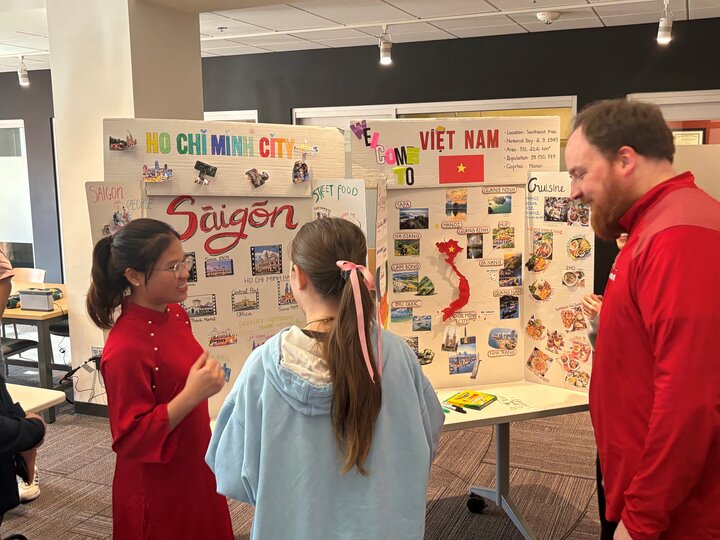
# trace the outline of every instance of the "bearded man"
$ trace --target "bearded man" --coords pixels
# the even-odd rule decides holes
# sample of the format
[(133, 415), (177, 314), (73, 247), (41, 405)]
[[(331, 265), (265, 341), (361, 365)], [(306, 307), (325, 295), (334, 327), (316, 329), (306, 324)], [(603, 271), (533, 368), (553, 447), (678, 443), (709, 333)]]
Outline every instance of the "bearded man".
[(571, 197), (590, 204), (593, 228), (598, 236), (609, 240), (628, 232), (627, 242), (612, 267), (602, 306), (590, 392), (590, 408), (604, 482), (606, 501), (605, 518), (616, 523), (615, 540), (686, 539), (701, 540), (720, 539), (720, 355), (717, 338), (720, 332), (720, 289), (710, 276), (720, 267), (720, 203), (698, 188), (690, 171), (678, 175), (673, 168), (674, 147), (672, 135), (656, 105), (623, 100), (612, 100), (592, 104), (578, 115), (564, 154), (572, 182)]

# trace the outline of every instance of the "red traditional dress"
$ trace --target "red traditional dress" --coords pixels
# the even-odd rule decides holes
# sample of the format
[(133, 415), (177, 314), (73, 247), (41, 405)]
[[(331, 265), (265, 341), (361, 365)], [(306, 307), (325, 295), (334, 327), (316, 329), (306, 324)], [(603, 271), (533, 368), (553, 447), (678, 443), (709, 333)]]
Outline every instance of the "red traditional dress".
[(226, 498), (216, 493), (216, 479), (204, 459), (211, 435), (207, 402), (202, 402), (170, 432), (167, 404), (183, 389), (190, 368), (202, 352), (202, 348), (193, 336), (188, 316), (178, 304), (170, 304), (165, 312), (159, 312), (125, 301), (121, 315), (111, 331), (102, 355), (101, 369), (107, 390), (110, 425), (117, 459), (113, 487), (113, 524), (115, 540), (204, 538), (215, 539), (234, 539)]

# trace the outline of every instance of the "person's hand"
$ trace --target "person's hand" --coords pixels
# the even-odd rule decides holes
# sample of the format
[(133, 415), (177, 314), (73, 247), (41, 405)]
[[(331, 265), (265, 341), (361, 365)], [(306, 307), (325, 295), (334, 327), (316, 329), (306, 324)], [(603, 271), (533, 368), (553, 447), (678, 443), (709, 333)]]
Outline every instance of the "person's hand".
[(598, 315), (601, 309), (603, 299), (601, 295), (592, 294), (591, 295), (585, 296), (582, 301), (582, 309), (586, 316), (591, 319), (595, 319)]
[(224, 371), (217, 361), (209, 357), (208, 351), (203, 351), (191, 368), (186, 381), (185, 390), (196, 399), (200, 401), (207, 399), (221, 390), (225, 384)]
[(618, 525), (613, 537), (614, 540), (633, 540), (632, 537), (627, 530), (622, 520), (621, 520)]

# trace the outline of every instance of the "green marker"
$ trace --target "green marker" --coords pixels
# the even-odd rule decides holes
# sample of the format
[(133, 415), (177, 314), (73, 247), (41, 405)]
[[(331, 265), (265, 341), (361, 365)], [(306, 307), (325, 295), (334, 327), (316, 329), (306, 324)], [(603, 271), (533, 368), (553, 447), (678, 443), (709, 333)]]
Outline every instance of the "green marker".
[(450, 409), (443, 407), (443, 411), (445, 414), (449, 414), (451, 412)]

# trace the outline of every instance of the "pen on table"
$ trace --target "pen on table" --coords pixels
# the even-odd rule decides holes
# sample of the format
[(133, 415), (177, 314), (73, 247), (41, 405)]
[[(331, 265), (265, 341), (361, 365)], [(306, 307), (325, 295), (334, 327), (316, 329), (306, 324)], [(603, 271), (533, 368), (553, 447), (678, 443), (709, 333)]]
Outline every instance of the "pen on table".
[(445, 414), (449, 414), (451, 411), (451, 410), (445, 407), (442, 407), (443, 411)]
[(464, 408), (456, 405), (452, 405), (452, 408), (457, 412), (465, 414), (467, 413)]

